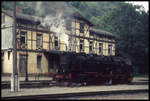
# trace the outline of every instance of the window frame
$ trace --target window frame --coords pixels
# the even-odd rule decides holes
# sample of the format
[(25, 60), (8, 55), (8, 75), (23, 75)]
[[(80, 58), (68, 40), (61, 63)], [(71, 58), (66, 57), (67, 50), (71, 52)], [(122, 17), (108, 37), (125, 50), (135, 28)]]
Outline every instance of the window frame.
[(6, 14), (2, 13), (2, 24), (5, 24), (5, 15)]
[(89, 41), (89, 52), (93, 52), (93, 41)]
[[(99, 54), (102, 55), (103, 55), (103, 43), (101, 41), (99, 44)], [(101, 51), (100, 52), (100, 50), (101, 50)]]
[(54, 36), (54, 45), (55, 49), (58, 49), (59, 45), (59, 41), (57, 36)]
[[(23, 45), (25, 46), (21, 48), (25, 48), (25, 47), (27, 43), (27, 32), (25, 31), (20, 31), (20, 43), (22, 47)], [(22, 41), (22, 39), (23, 37), (24, 39), (23, 40), (25, 41)]]
[[(42, 34), (38, 33), (37, 32), (36, 39), (36, 47), (38, 48), (42, 48)], [(40, 38), (37, 37), (41, 36), (40, 37)], [(39, 45), (38, 43), (39, 40)]]
[(37, 55), (37, 68), (40, 69), (41, 69), (42, 56), (41, 55)]
[(112, 44), (108, 44), (108, 55), (112, 55)]
[(10, 59), (11, 51), (8, 51), (8, 61)]
[(84, 33), (84, 28), (85, 24), (84, 23), (80, 23), (80, 33)]
[[(80, 39), (80, 46), (79, 49), (80, 47), (80, 52), (84, 52), (84, 39)], [(81, 48), (82, 46), (82, 50)]]
[[(19, 57), (19, 72), (21, 73), (25, 73), (26, 71), (27, 66), (28, 64), (27, 65), (28, 57), (29, 56), (22, 54), (20, 54)], [(24, 61), (25, 65), (24, 63), (25, 67), (21, 65), (24, 65), (20, 62), (23, 61)], [(21, 60), (22, 59), (24, 60)], [(22, 71), (22, 69), (23, 69), (23, 70)]]

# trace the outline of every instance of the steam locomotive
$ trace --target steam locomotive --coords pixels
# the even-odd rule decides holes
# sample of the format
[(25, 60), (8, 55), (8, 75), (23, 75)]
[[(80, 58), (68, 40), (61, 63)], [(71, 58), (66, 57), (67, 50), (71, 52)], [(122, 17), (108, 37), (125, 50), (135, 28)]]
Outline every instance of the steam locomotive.
[(120, 57), (112, 56), (101, 56), (94, 54), (86, 55), (88, 54), (82, 53), (63, 53), (60, 57), (60, 65), (57, 72), (54, 77), (53, 79), (57, 81), (58, 82), (66, 82), (73, 83), (92, 84), (111, 84), (126, 83), (130, 83), (133, 79), (133, 70), (131, 62), (129, 59)]

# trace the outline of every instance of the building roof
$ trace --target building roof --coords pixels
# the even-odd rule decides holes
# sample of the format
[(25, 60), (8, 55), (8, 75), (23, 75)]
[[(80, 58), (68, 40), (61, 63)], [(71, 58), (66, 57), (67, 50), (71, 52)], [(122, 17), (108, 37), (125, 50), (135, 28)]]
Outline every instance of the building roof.
[[(31, 22), (33, 22), (40, 23), (40, 19), (34, 17), (30, 15), (25, 14), (16, 12), (16, 18), (19, 19), (27, 20)], [(11, 17), (13, 17), (13, 12), (9, 10), (3, 10), (1, 11)]]
[(85, 22), (91, 26), (94, 26), (94, 24), (88, 20), (83, 16), (79, 13), (77, 12), (75, 13), (67, 15), (69, 14), (63, 14), (63, 16), (64, 18), (69, 17), (74, 18), (85, 21)]
[[(40, 24), (42, 20), (42, 18), (38, 17), (25, 14), (16, 12), (16, 18), (19, 19), (26, 20), (31, 22)], [(97, 29), (93, 27), (91, 27), (90, 30), (90, 32), (92, 32), (96, 34), (105, 35), (107, 36), (118, 37), (118, 36), (106, 31), (99, 29)], [(70, 17), (72, 17), (77, 19), (82, 20), (86, 22), (91, 26), (94, 26), (94, 24), (93, 24), (84, 17), (79, 13), (74, 13), (70, 15), (69, 16)], [(3, 10), (1, 11), (9, 16), (13, 17), (13, 12), (8, 10)], [(63, 17), (67, 17), (67, 16), (63, 16)]]
[[(25, 14), (27, 14), (19, 13), (19, 12), (16, 12), (16, 17), (17, 19), (27, 20), (31, 22), (37, 22), (40, 23), (42, 21), (42, 18)], [(81, 14), (78, 13), (73, 13), (73, 14), (69, 15), (70, 17), (76, 18), (76, 19), (82, 20), (88, 23), (90, 26), (94, 26), (95, 25), (90, 22), (90, 21), (89, 21), (84, 17)], [(7, 14), (9, 16), (13, 17), (13, 12), (9, 10), (2, 10), (3, 13)], [(63, 17), (66, 17), (66, 16), (63, 16)], [(68, 15), (67, 15), (68, 16)]]
[(89, 24), (90, 26), (94, 26), (94, 24), (88, 20), (79, 13), (74, 13), (72, 16), (75, 18), (82, 20), (83, 20)]
[(90, 32), (94, 32), (93, 33), (102, 35), (107, 36), (118, 37), (118, 35), (112, 33), (99, 29), (97, 29), (93, 27), (91, 27), (90, 30)]

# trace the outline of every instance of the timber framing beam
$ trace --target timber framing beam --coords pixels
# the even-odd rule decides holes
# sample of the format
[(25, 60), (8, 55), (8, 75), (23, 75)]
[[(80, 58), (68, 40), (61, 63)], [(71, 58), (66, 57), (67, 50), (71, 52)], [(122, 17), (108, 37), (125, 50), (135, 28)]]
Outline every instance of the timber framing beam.
[(104, 40), (100, 40), (95, 38), (90, 38), (81, 36), (71, 35), (69, 35), (73, 37), (80, 38), (90, 40), (98, 41), (103, 42), (114, 43), (116, 42)]

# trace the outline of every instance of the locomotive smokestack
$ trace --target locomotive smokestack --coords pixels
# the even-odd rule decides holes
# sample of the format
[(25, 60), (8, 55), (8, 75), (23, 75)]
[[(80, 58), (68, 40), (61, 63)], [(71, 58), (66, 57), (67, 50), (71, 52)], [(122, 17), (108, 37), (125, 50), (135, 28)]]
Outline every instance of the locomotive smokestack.
[(16, 12), (22, 13), (22, 8), (21, 8), (18, 6), (16, 6)]
[(63, 14), (63, 11), (59, 9), (57, 9), (56, 12), (56, 17), (60, 18)]

